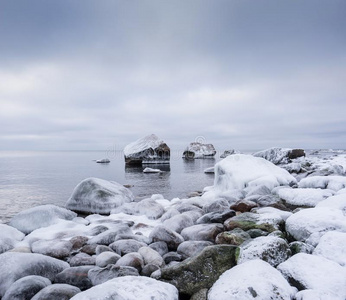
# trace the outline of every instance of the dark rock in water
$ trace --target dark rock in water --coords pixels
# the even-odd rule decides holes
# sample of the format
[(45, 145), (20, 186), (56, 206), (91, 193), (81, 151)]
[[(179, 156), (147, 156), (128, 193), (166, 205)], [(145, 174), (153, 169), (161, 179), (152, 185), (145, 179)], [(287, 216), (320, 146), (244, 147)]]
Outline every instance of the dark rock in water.
[(195, 256), (208, 246), (214, 245), (212, 244), (214, 243), (207, 241), (186, 241), (182, 243), (178, 246), (177, 253), (181, 255), (182, 259), (187, 259), (187, 258)]
[(110, 214), (111, 210), (124, 204), (133, 201), (134, 197), (131, 191), (120, 184), (115, 182), (111, 182), (97, 178), (87, 178), (78, 184), (74, 190), (71, 196), (66, 203), (66, 208), (78, 212), (85, 213), (89, 213)]
[(79, 253), (73, 257), (69, 260), (69, 263), (71, 267), (83, 266), (90, 265), (95, 265), (96, 261), (96, 258), (89, 255), (85, 253)]
[(139, 276), (138, 270), (136, 268), (128, 266), (119, 266), (109, 265), (105, 268), (95, 267), (88, 272), (88, 276), (94, 286), (95, 285), (101, 284), (111, 279), (124, 276)]
[(251, 239), (251, 236), (246, 232), (239, 228), (236, 228), (236, 229), (218, 234), (215, 240), (216, 244), (227, 244), (237, 246), (241, 245), (243, 242), (249, 239)]
[(124, 150), (125, 161), (127, 165), (156, 164), (155, 163), (165, 164), (169, 163), (170, 159), (170, 148), (163, 141), (159, 139), (156, 135), (152, 134), (152, 135), (147, 136), (136, 141), (126, 146)]
[(244, 200), (240, 200), (230, 206), (230, 208), (236, 211), (244, 212), (248, 212), (252, 210), (250, 209), (257, 207), (258, 205), (254, 202), (249, 200), (243, 199)]
[(140, 275), (150, 277), (152, 273), (160, 269), (157, 265), (152, 264), (148, 264), (147, 266), (146, 264), (142, 270)]
[(222, 232), (224, 228), (222, 224), (198, 224), (185, 228), (181, 233), (182, 237), (186, 240), (195, 241), (207, 241), (214, 242), (217, 235)]
[(36, 275), (48, 278), (49, 280), (53, 281), (56, 275), (65, 269), (70, 267), (68, 263), (62, 261), (51, 257), (40, 254), (30, 253), (25, 253), (7, 252), (0, 255), (0, 298), (4, 295), (6, 291), (14, 282), (23, 277), (30, 275)]
[(95, 267), (93, 266), (81, 266), (79, 267), (74, 267), (68, 268), (56, 275), (54, 282), (55, 283), (62, 283), (67, 284), (78, 287), (81, 291), (87, 290), (88, 289), (92, 287), (92, 283), (88, 277), (88, 271), (93, 268)]
[(81, 292), (81, 290), (77, 287), (66, 284), (54, 284), (49, 286), (48, 286), (43, 289), (36, 294), (31, 300), (48, 300), (46, 299), (53, 300), (68, 300), (72, 298), (75, 295)]
[(156, 251), (162, 256), (163, 256), (167, 253), (169, 252), (168, 247), (166, 243), (162, 241), (157, 241), (159, 242), (155, 242), (149, 245), (149, 247)]
[(167, 265), (173, 261), (174, 261), (178, 262), (182, 260), (182, 256), (176, 252), (172, 252), (174, 251), (170, 252), (169, 252), (164, 255), (163, 254), (163, 258), (165, 262), (166, 265), (167, 263)]
[(42, 289), (49, 285), (51, 285), (51, 281), (48, 279), (44, 277), (40, 276), (31, 275), (22, 278), (14, 282), (6, 292), (4, 296), (3, 295), (2, 300), (21, 300), (30, 299), (37, 293)]
[(110, 163), (110, 160), (107, 158), (103, 158), (105, 159), (96, 160), (96, 163), (102, 163), (100, 164), (106, 163)]
[(153, 242), (164, 241), (167, 245), (169, 250), (176, 250), (177, 248), (184, 240), (182, 236), (174, 231), (162, 225), (159, 225), (154, 228), (150, 234), (149, 237)]
[(161, 276), (160, 280), (170, 283), (177, 287), (181, 294), (190, 296), (204, 288), (210, 288), (222, 273), (236, 265), (236, 253), (238, 249), (237, 247), (226, 245), (207, 246), (199, 255), (188, 259), (174, 266), (161, 269)]
[(222, 223), (228, 219), (236, 215), (235, 211), (234, 210), (230, 210), (228, 209), (227, 211), (222, 213), (216, 212), (214, 212), (208, 213), (199, 218), (196, 222), (197, 224), (216, 223)]
[(122, 256), (123, 255), (133, 252), (137, 252), (139, 249), (140, 248), (144, 246), (147, 246), (147, 244), (133, 240), (130, 239), (126, 240), (120, 240), (116, 241), (108, 246), (118, 254)]
[(186, 149), (183, 154), (183, 158), (188, 159), (197, 159), (210, 158), (214, 158), (216, 151), (213, 145), (211, 144), (205, 144), (197, 142), (193, 142), (189, 144), (189, 145)]

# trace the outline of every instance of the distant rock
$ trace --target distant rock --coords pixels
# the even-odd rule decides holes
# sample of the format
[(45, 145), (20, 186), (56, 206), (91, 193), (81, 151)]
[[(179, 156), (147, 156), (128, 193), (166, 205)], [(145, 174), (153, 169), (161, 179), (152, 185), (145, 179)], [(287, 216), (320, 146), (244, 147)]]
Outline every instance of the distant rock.
[(204, 144), (197, 142), (193, 142), (189, 144), (189, 145), (186, 149), (183, 154), (183, 158), (190, 159), (194, 159), (213, 158), (217, 152), (212, 144)]
[(205, 168), (204, 173), (209, 174), (214, 174), (215, 172), (215, 171), (214, 167), (211, 167), (206, 169)]
[(230, 150), (225, 150), (223, 154), (220, 155), (220, 158), (226, 158), (228, 156), (235, 154), (239, 154), (240, 152), (236, 150), (232, 149)]
[(159, 169), (155, 169), (147, 167), (143, 170), (143, 173), (160, 173), (163, 172)]
[(305, 151), (302, 149), (278, 148), (273, 147), (275, 148), (270, 148), (265, 150), (254, 153), (253, 156), (257, 157), (261, 157), (275, 164), (286, 164), (291, 162), (291, 160), (300, 157), (305, 156)]
[(110, 163), (110, 160), (107, 158), (104, 159), (96, 160), (96, 163)]
[(66, 203), (66, 207), (74, 211), (85, 213), (90, 213), (109, 214), (111, 210), (122, 205), (122, 204), (133, 201), (134, 197), (131, 191), (120, 184), (115, 182), (111, 182), (97, 178), (88, 178), (79, 183), (74, 190), (70, 198)]
[(159, 139), (156, 135), (152, 134), (131, 143), (124, 148), (124, 152), (125, 160), (126, 164), (131, 165), (136, 165), (156, 163), (165, 164), (169, 164), (170, 160), (170, 149), (165, 142)]

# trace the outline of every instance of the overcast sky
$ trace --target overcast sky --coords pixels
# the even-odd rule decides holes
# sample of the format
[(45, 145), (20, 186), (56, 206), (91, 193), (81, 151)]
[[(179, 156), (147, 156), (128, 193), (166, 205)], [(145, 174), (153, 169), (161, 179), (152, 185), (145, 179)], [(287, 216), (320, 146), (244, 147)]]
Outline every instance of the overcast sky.
[(195, 139), (213, 143), (218, 150), (233, 149), (262, 149), (274, 146), (312, 148), (346, 148), (346, 0), (250, 0), (183, 0), (179, 1), (151, 0), (0, 0), (0, 150), (106, 150), (116, 148), (120, 151), (127, 143), (154, 132), (173, 149), (182, 148)]

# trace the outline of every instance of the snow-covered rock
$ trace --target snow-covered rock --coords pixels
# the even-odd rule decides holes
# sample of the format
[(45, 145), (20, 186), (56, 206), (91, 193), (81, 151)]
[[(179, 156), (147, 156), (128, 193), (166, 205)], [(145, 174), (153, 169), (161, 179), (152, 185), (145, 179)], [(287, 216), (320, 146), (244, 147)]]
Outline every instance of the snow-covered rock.
[(285, 170), (262, 158), (241, 154), (236, 154), (227, 157), (215, 165), (215, 177), (213, 189), (212, 189), (204, 194), (213, 193), (221, 193), (230, 190), (240, 190), (248, 187), (253, 188), (257, 186), (267, 186), (271, 191), (274, 187), (279, 186), (291, 185), (296, 183), (296, 179)]
[(292, 300), (296, 292), (296, 289), (290, 286), (283, 276), (273, 267), (267, 263), (261, 260), (252, 260), (239, 265), (238, 265), (227, 271), (222, 274), (209, 291), (208, 296), (208, 300), (227, 300), (231, 299), (238, 300), (268, 299), (277, 300)]
[(33, 253), (38, 253), (61, 259), (69, 256), (73, 246), (71, 242), (70, 241), (58, 240), (52, 240), (48, 241), (44, 240), (38, 240), (31, 245), (31, 249)]
[(110, 182), (102, 179), (94, 178), (87, 178), (77, 185), (68, 201), (66, 203), (67, 208), (75, 211), (87, 213), (94, 213), (109, 214), (111, 210), (125, 203), (133, 201), (134, 197), (131, 191), (120, 184), (115, 182)]
[(340, 265), (323, 257), (302, 253), (298, 253), (278, 266), (277, 268), (287, 279), (292, 285), (297, 287), (299, 290), (304, 289), (310, 289), (322, 292), (326, 292), (336, 296), (336, 300), (338, 295), (346, 299), (346, 268), (341, 267)]
[(7, 252), (0, 255), (0, 297), (2, 297), (8, 289), (14, 282), (23, 277), (30, 275), (36, 275), (45, 277), (52, 281), (53, 281), (56, 275), (65, 269), (69, 267), (69, 264), (60, 260), (39, 254)]
[(159, 169), (156, 169), (147, 167), (143, 170), (143, 173), (160, 173), (163, 172)]
[(321, 256), (330, 260), (334, 261), (338, 263), (342, 266), (346, 266), (346, 233), (334, 231), (330, 231), (323, 235), (320, 240), (313, 252), (314, 255)]
[(340, 194), (328, 198), (320, 202), (315, 206), (318, 207), (325, 207), (339, 209), (343, 212), (346, 217), (346, 194)]
[(0, 224), (0, 254), (9, 250), (15, 247), (16, 243), (17, 243), (23, 239), (25, 235), (20, 231), (13, 227), (5, 224)]
[(220, 155), (220, 158), (226, 158), (228, 156), (235, 154), (239, 154), (240, 152), (236, 150), (232, 149), (228, 150), (225, 150), (223, 154)]
[(152, 134), (145, 137), (141, 138), (136, 141), (131, 143), (124, 148), (124, 152), (125, 160), (126, 164), (133, 165), (145, 163), (169, 163), (170, 157), (170, 149), (165, 142), (159, 139), (156, 135)]
[(289, 246), (285, 240), (281, 238), (273, 236), (263, 236), (244, 242), (240, 247), (240, 252), (238, 260), (238, 264), (240, 264), (250, 260), (261, 259), (267, 262), (271, 265), (275, 267), (286, 260), (287, 260), (291, 253)]
[(181, 236), (187, 241), (207, 241), (214, 242), (217, 235), (223, 231), (223, 225), (221, 224), (215, 223), (217, 224), (199, 224), (191, 226), (186, 228), (181, 231)]
[(197, 142), (193, 142), (189, 144), (189, 145), (185, 150), (183, 154), (183, 158), (190, 159), (213, 158), (217, 152), (212, 144), (205, 144)]
[(344, 297), (337, 295), (334, 293), (327, 292), (316, 290), (307, 289), (299, 292), (295, 295), (295, 299), (298, 300), (344, 300)]
[(161, 217), (165, 212), (165, 210), (163, 206), (154, 200), (150, 198), (146, 198), (148, 199), (144, 199), (137, 203), (136, 208), (136, 209), (140, 215), (144, 215), (148, 217), (149, 219), (153, 219), (155, 220)]
[(282, 188), (277, 191), (278, 196), (288, 204), (288, 205), (296, 207), (315, 207), (318, 203), (327, 198), (333, 196), (334, 192), (331, 190), (318, 189), (310, 188), (294, 188), (296, 189), (288, 188)]
[(103, 158), (105, 159), (96, 160), (96, 163), (110, 163), (110, 160), (107, 158)]
[(303, 149), (278, 148), (273, 147), (275, 148), (271, 148), (254, 153), (253, 156), (257, 157), (261, 157), (275, 164), (285, 163), (289, 163), (291, 159), (294, 159), (300, 157), (305, 156), (305, 153)]
[(71, 298), (71, 300), (99, 300), (110, 299), (133, 300), (141, 299), (142, 300), (178, 300), (178, 290), (173, 285), (150, 278), (146, 277), (127, 276), (113, 279), (94, 287)]
[(345, 232), (346, 230), (346, 219), (342, 212), (338, 209), (329, 208), (325, 207), (315, 207), (301, 210), (289, 217), (286, 221), (286, 231), (291, 235), (298, 241), (307, 241), (311, 235), (315, 235), (317, 239), (322, 236), (326, 232), (335, 230)]
[(26, 234), (31, 232), (36, 229), (43, 227), (47, 227), (51, 225), (59, 222), (59, 220), (71, 220), (77, 216), (77, 214), (71, 211), (64, 208), (53, 205), (41, 205), (23, 211), (14, 216), (10, 221), (9, 225), (16, 228), (20, 231)]
[(312, 176), (304, 178), (299, 182), (299, 187), (302, 188), (314, 188), (329, 189), (334, 191), (338, 191), (346, 187), (346, 177), (344, 176)]
[(73, 297), (75, 295), (81, 292), (81, 290), (77, 287), (67, 284), (53, 284), (44, 288), (37, 293), (31, 300), (47, 300), (45, 299), (54, 300), (58, 300), (69, 299)]

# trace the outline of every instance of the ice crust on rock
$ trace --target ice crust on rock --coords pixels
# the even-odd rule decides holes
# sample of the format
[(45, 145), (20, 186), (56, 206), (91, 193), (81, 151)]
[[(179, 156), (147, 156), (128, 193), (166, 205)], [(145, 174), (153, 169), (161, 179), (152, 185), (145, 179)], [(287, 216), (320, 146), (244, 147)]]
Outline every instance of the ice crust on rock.
[(132, 202), (134, 197), (131, 191), (120, 184), (115, 182), (111, 182), (97, 178), (87, 178), (78, 184), (75, 188), (70, 198), (66, 203), (67, 208), (75, 211), (87, 213), (91, 213), (110, 214), (111, 210), (125, 203)]
[(239, 265), (238, 265), (227, 271), (222, 274), (209, 291), (208, 296), (208, 300), (251, 300), (255, 299), (292, 300), (296, 292), (296, 289), (290, 286), (281, 273), (269, 264), (261, 260), (252, 260)]
[(192, 159), (211, 158), (215, 157), (216, 151), (212, 144), (205, 144), (197, 142), (193, 142), (189, 144), (189, 145), (185, 150), (183, 154), (183, 158)]
[(156, 280), (148, 277), (127, 276), (113, 279), (94, 287), (71, 298), (71, 300), (102, 300), (106, 299), (137, 300), (139, 299), (144, 300), (178, 300), (178, 290), (173, 285)]
[(322, 207), (340, 209), (344, 214), (346, 217), (346, 194), (338, 194), (340, 195), (335, 195), (324, 200), (320, 202), (315, 206), (317, 207)]
[(301, 210), (289, 217), (286, 221), (286, 231), (296, 239), (296, 240), (304, 242), (308, 240), (310, 236), (314, 234), (320, 237), (326, 232), (335, 230), (345, 232), (346, 230), (346, 219), (341, 210), (337, 209), (330, 208), (324, 207), (315, 207)]
[(257, 186), (265, 186), (271, 190), (275, 187), (280, 186), (286, 186), (296, 184), (296, 179), (285, 170), (262, 158), (251, 156), (253, 155), (236, 154), (227, 157), (215, 165), (215, 174), (214, 187), (208, 192), (212, 194), (225, 192), (231, 190), (240, 190), (246, 188), (253, 188)]
[(0, 255), (0, 298), (4, 295), (6, 291), (14, 282), (23, 277), (30, 275), (36, 275), (45, 277), (52, 281), (53, 281), (56, 275), (65, 269), (69, 267), (69, 264), (60, 260), (47, 256), (39, 254), (29, 253), (23, 253), (7, 252)]
[(318, 203), (327, 198), (333, 196), (334, 192), (331, 190), (318, 189), (310, 188), (294, 188), (296, 189), (288, 188), (282, 188), (277, 191), (278, 196), (286, 202), (287, 204), (302, 207), (315, 207)]
[(302, 253), (298, 253), (278, 266), (277, 268), (288, 280), (293, 285), (298, 287), (298, 289), (310, 289), (322, 292), (338, 295), (346, 299), (346, 268), (341, 267), (340, 265), (323, 257)]
[(9, 250), (15, 247), (16, 244), (23, 239), (25, 235), (20, 231), (13, 227), (5, 224), (0, 224), (0, 254)]
[(10, 221), (9, 225), (16, 228), (23, 233), (27, 234), (39, 228), (46, 227), (59, 222), (61, 220), (71, 220), (77, 216), (77, 214), (67, 209), (53, 205), (41, 205), (23, 211), (14, 216)]
[(302, 156), (306, 156), (304, 150), (300, 149), (295, 149), (285, 148), (273, 147), (275, 148), (271, 148), (254, 153), (253, 156), (257, 157), (261, 157), (275, 164), (286, 163), (290, 162), (291, 159), (297, 158)]
[(314, 188), (329, 189), (334, 191), (338, 191), (346, 187), (346, 177), (344, 176), (312, 176), (304, 178), (299, 182), (299, 187), (302, 188)]

